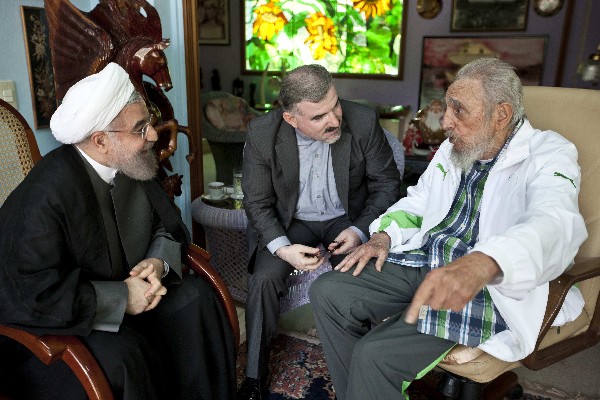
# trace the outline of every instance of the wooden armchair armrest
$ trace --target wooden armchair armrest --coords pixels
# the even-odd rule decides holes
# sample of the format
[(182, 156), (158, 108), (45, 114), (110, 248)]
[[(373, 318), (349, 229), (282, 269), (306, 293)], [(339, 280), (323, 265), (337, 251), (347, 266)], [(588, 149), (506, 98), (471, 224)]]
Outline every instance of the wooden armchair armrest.
[(64, 336), (48, 335), (38, 336), (16, 328), (0, 325), (0, 335), (9, 337), (18, 342), (27, 348), (39, 358), (44, 364), (48, 365), (61, 358), (70, 368), (83, 386), (90, 400), (112, 400), (113, 396), (110, 386), (101, 368), (94, 357), (80, 339), (75, 336)]
[(521, 361), (523, 365), (532, 370), (538, 370), (577, 352), (589, 347), (600, 341), (600, 307), (597, 306), (587, 331), (583, 333), (562, 341), (544, 349), (539, 349), (541, 342), (552, 327), (552, 323), (558, 314), (569, 290), (576, 283), (600, 276), (600, 257), (591, 257), (583, 259), (578, 259), (573, 267), (554, 280), (550, 282), (548, 304), (535, 348), (532, 354)]
[[(75, 336), (44, 335), (40, 336), (12, 327), (0, 325), (0, 335), (8, 337), (18, 342), (35, 354), (44, 364), (48, 365), (60, 359), (64, 361), (70, 368), (83, 386), (90, 400), (113, 400), (112, 391), (104, 373), (94, 357), (82, 341)], [(199, 275), (208, 280), (218, 293), (228, 315), (234, 335), (236, 347), (239, 346), (240, 335), (237, 314), (232, 297), (223, 281), (213, 267), (209, 264), (210, 256), (206, 251), (195, 245), (191, 245), (187, 253), (187, 265)], [(0, 393), (0, 399), (5, 398)]]
[(211, 257), (209, 253), (195, 244), (191, 244), (186, 255), (187, 261), (187, 266), (200, 276), (208, 280), (218, 294), (228, 316), (234, 334), (236, 350), (240, 342), (240, 334), (239, 323), (235, 306), (234, 301), (226, 285), (216, 270), (210, 265), (209, 261)]
[[(64, 361), (70, 368), (83, 386), (90, 400), (113, 400), (112, 391), (104, 373), (94, 357), (82, 341), (75, 336), (44, 335), (40, 336), (12, 327), (0, 325), (0, 335), (8, 337), (18, 342), (35, 354), (44, 364), (48, 365), (60, 359)], [(209, 263), (210, 255), (206, 251), (195, 245), (191, 245), (187, 253), (187, 265), (199, 275), (208, 280), (217, 292), (228, 315), (234, 335), (236, 347), (239, 346), (240, 335), (237, 314), (232, 297), (225, 284), (216, 271)], [(0, 393), (0, 399), (4, 397)]]

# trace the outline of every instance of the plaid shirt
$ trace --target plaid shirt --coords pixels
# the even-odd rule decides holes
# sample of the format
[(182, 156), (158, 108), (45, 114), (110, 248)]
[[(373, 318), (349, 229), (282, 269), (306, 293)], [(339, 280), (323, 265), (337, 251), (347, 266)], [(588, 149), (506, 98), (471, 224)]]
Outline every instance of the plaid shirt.
[[(474, 245), (478, 239), (479, 215), (483, 189), (494, 160), (486, 163), (476, 162), (468, 174), (462, 174), (460, 185), (448, 215), (434, 228), (430, 231), (428, 240), (421, 249), (405, 253), (390, 253), (387, 261), (398, 264), (415, 267), (428, 266), (433, 269), (441, 267), (465, 255)], [(507, 329), (506, 324), (494, 305), (488, 291), (485, 287), (460, 311), (442, 310), (436, 311), (426, 306), (422, 308), (419, 317), (418, 332), (434, 335), (458, 343), (473, 347), (477, 346), (493, 335)]]

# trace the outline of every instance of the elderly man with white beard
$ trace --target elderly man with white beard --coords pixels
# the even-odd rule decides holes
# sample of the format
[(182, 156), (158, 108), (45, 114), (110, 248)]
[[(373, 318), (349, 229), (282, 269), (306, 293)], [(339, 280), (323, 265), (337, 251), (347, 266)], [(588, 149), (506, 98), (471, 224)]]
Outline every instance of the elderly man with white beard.
[[(370, 240), (353, 251), (330, 272), (320, 276), (311, 286), (310, 298), (315, 314), (318, 331), (338, 399), (401, 399), (412, 381), (430, 371), (456, 343), (478, 348), (502, 360), (515, 361), (524, 358), (533, 350), (546, 308), (549, 282), (569, 267), (587, 232), (578, 208), (580, 173), (575, 146), (556, 132), (535, 130), (524, 115), (521, 82), (510, 65), (497, 59), (483, 58), (469, 63), (461, 69), (447, 91), (445, 99), (447, 108), (441, 124), (448, 136), (415, 186), (409, 188), (407, 197), (401, 199), (370, 225)], [(579, 289), (572, 288), (555, 325), (577, 318), (584, 304)]]
[[(155, 178), (158, 164), (152, 148), (158, 136), (150, 122), (150, 115), (140, 94), (136, 92), (125, 70), (112, 62), (99, 72), (72, 85), (50, 122), (52, 133), (62, 145), (45, 156), (10, 195), (0, 209), (0, 323), (20, 328), (36, 334), (77, 335), (87, 345), (107, 376), (116, 399), (232, 399), (235, 386), (235, 345), (229, 322), (212, 287), (200, 277), (182, 274), (182, 258), (189, 244), (189, 234), (175, 207)], [(45, 366), (34, 356), (14, 342), (0, 340), (0, 393), (26, 399), (86, 399), (84, 389), (63, 362)]]

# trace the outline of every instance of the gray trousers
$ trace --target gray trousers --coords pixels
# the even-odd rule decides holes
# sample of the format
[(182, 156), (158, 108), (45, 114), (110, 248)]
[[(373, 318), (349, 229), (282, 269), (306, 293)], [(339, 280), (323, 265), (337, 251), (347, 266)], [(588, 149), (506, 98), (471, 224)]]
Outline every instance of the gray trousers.
[(352, 269), (346, 273), (332, 271), (319, 276), (312, 285), (309, 292), (319, 335), (338, 400), (357, 399), (363, 400), (372, 399), (401, 399), (405, 389), (416, 377), (434, 367), (455, 343), (434, 336), (417, 333), (416, 326), (405, 323), (403, 315), (419, 285), (426, 275), (428, 268), (413, 268), (385, 262), (380, 273), (375, 270), (374, 264), (371, 260), (358, 277), (351, 276)]
[[(280, 310), (280, 298), (286, 294), (287, 289), (286, 282), (288, 277), (295, 270), (292, 266), (278, 257), (271, 254), (268, 249), (257, 250), (253, 273), (248, 277), (248, 290), (245, 313), (248, 352), (246, 366), (246, 376), (255, 379), (266, 375), (268, 371), (269, 351), (270, 342), (277, 329)], [(314, 247), (321, 243), (326, 247), (335, 239), (340, 232), (352, 225), (350, 220), (345, 216), (328, 221), (320, 222), (293, 220), (287, 231), (287, 236), (293, 244), (302, 244)], [(339, 256), (330, 258), (331, 265), (337, 265), (344, 257)]]

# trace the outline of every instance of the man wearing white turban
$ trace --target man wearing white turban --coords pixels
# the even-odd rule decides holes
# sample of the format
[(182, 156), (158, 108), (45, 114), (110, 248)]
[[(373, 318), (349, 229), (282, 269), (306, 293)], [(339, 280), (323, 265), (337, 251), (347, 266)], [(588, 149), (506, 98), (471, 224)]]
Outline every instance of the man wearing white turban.
[[(116, 398), (131, 399), (232, 399), (235, 388), (235, 349), (233, 336), (226, 315), (210, 285), (197, 276), (183, 275), (181, 271), (182, 250), (189, 246), (189, 234), (173, 204), (154, 178), (158, 165), (152, 147), (158, 136), (150, 122), (150, 115), (140, 94), (135, 91), (127, 73), (118, 65), (111, 63), (100, 72), (82, 80), (71, 87), (51, 120), (51, 132), (63, 145), (45, 156), (10, 195), (0, 209), (0, 322), (38, 334), (79, 335), (87, 345), (106, 373)], [(84, 390), (63, 363), (48, 367), (12, 342), (0, 342), (0, 351), (12, 369), (4, 371), (0, 361), (0, 392), (10, 392), (19, 398), (52, 399), (85, 399)]]

